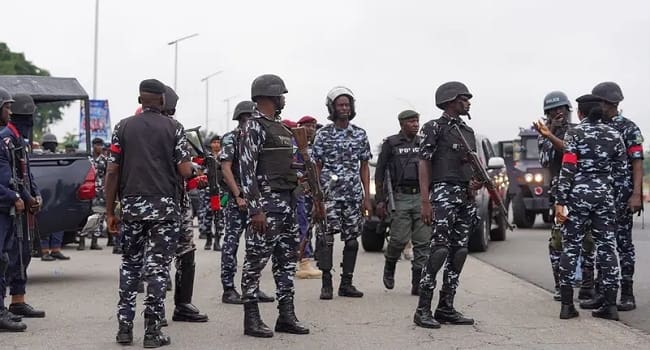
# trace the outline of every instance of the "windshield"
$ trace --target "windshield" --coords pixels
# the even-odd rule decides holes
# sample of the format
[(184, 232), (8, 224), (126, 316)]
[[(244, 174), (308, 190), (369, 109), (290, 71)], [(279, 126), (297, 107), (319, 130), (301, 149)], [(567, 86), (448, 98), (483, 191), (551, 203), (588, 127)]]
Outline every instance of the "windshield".
[(523, 154), (525, 159), (539, 159), (539, 152), (537, 138), (526, 138), (522, 140), (523, 144)]

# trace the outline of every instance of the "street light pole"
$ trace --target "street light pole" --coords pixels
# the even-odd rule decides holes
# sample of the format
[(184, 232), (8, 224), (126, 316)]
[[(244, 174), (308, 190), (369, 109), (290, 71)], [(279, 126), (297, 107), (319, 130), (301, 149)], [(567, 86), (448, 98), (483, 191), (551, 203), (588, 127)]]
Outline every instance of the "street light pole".
[(97, 72), (98, 50), (98, 29), (99, 7), (99, 0), (95, 0), (95, 17), (94, 40), (94, 47), (93, 70), (93, 89), (92, 98), (96, 100), (97, 88)]
[(205, 124), (206, 136), (208, 131), (209, 115), (209, 79), (223, 72), (220, 70), (207, 76), (201, 79), (201, 82), (205, 82), (205, 93), (206, 101), (205, 120)]
[(235, 98), (239, 96), (240, 95), (234, 95), (224, 99), (223, 101), (224, 103), (225, 101), (227, 110), (226, 111), (226, 129), (229, 130), (230, 130), (230, 120), (232, 119), (230, 115), (230, 101)]
[(177, 83), (178, 61), (178, 43), (182, 41), (193, 37), (198, 36), (198, 32), (193, 34), (179, 38), (168, 43), (168, 45), (174, 45), (174, 51), (175, 49), (174, 58), (174, 89), (176, 92), (177, 88)]

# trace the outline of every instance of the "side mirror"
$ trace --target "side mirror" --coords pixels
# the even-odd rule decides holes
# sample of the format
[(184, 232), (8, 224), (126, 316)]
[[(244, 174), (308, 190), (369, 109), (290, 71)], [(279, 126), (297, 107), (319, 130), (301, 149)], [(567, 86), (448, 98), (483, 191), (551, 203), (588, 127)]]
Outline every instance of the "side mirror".
[(505, 162), (504, 158), (500, 157), (491, 157), (488, 161), (487, 169), (500, 169), (505, 168)]

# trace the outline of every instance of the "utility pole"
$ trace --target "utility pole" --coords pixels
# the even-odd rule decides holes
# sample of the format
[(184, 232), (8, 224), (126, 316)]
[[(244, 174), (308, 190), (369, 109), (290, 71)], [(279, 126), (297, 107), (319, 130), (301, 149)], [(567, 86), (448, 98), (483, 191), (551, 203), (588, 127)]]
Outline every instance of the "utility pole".
[(173, 87), (176, 92), (178, 92), (177, 89), (178, 57), (178, 43), (182, 41), (193, 37), (198, 36), (198, 32), (193, 34), (179, 38), (168, 43), (168, 45), (174, 45), (174, 85)]
[(240, 95), (234, 95), (224, 99), (223, 100), (226, 104), (226, 130), (229, 131), (230, 129), (230, 120), (232, 119), (230, 111), (230, 101), (235, 98), (239, 96)]
[(201, 79), (201, 82), (205, 82), (205, 95), (206, 99), (205, 116), (205, 124), (206, 136), (208, 131), (209, 117), (209, 79), (223, 72), (220, 70), (207, 76)]
[(93, 84), (92, 99), (97, 99), (97, 73), (98, 51), (98, 29), (99, 7), (99, 0), (95, 0), (95, 16), (94, 39), (94, 47), (93, 70)]

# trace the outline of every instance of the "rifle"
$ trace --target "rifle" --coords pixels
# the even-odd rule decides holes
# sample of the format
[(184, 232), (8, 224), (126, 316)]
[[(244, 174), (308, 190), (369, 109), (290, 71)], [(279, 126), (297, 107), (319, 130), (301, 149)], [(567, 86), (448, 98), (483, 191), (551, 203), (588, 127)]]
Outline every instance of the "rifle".
[(489, 175), (481, 163), (476, 152), (472, 150), (468, 142), (463, 135), (457, 124), (453, 124), (453, 128), (458, 134), (462, 142), (462, 146), (469, 160), (475, 175), (478, 176), (478, 181), (485, 186), (488, 191), (490, 197), (500, 214), (506, 218), (505, 223), (508, 229), (512, 231), (515, 228), (507, 221), (508, 214), (501, 198), (496, 190), (496, 187)]
[[(310, 192), (313, 199), (313, 206), (311, 215), (312, 221), (319, 229), (323, 233), (327, 231), (327, 221), (324, 204), (325, 197), (320, 182), (320, 175), (309, 153), (309, 146), (307, 134), (307, 130), (303, 127), (291, 128), (297, 146), (298, 152), (302, 157), (304, 165), (303, 165), (307, 180), (305, 188)], [(309, 234), (300, 242), (299, 259), (302, 259), (306, 245), (309, 241)]]
[(391, 174), (389, 165), (388, 167), (387, 165), (385, 172), (385, 182), (387, 185), (387, 193), (389, 210), (393, 213), (396, 209), (393, 190)]
[[(25, 271), (23, 257), (24, 230), (23, 225), (23, 213), (17, 213), (15, 205), (13, 205), (10, 210), (10, 215), (13, 219), (15, 227), (15, 233), (17, 238), (19, 254), (20, 274), (21, 279), (25, 280)], [(10, 156), (12, 159), (11, 165), (12, 169), (12, 178), (10, 181), (10, 187), (16, 192), (20, 194), (25, 181), (17, 176), (16, 161), (16, 154), (19, 149), (14, 146), (12, 142), (9, 142), (9, 148)], [(25, 210), (27, 210), (27, 203), (25, 203)]]
[(190, 137), (187, 138), (188, 142), (198, 155), (203, 158), (204, 162), (202, 165), (207, 169), (208, 188), (210, 199), (210, 207), (212, 211), (217, 211), (221, 209), (220, 192), (218, 173), (218, 163), (215, 157), (207, 152), (203, 147), (203, 141), (200, 132), (200, 126), (186, 130), (186, 135), (194, 133), (200, 145), (195, 144)]

